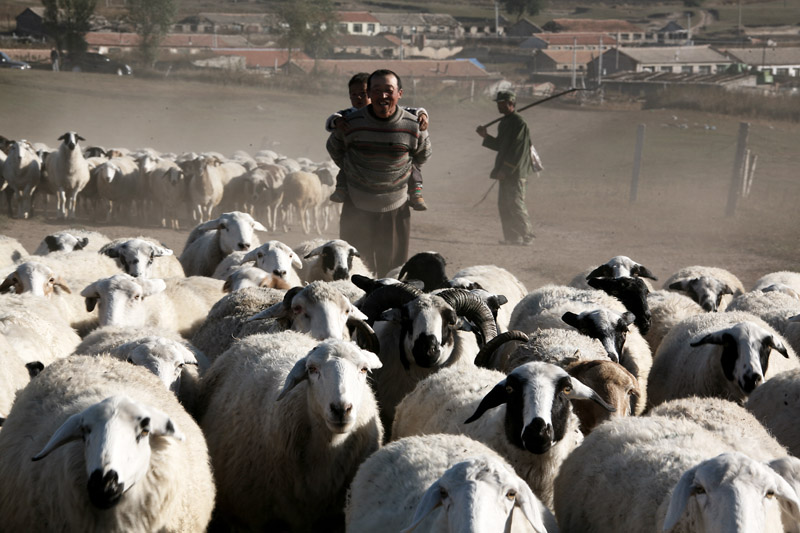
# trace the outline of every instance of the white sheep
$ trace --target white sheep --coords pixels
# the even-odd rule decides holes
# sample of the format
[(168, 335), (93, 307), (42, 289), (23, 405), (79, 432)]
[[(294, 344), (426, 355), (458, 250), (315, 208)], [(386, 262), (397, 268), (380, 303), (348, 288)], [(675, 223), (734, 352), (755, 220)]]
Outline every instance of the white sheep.
[(377, 404), (367, 380), (368, 372), (381, 366), (377, 356), (345, 341), (328, 340), (321, 343), (303, 334), (287, 331), (277, 334), (253, 335), (238, 342), (214, 362), (204, 377), (201, 425), (206, 434), (218, 488), (217, 511), (221, 517), (258, 531), (280, 523), (294, 531), (309, 530), (313, 526), (336, 529), (330, 518), (340, 516), (344, 507), (346, 490), (361, 463), (381, 445), (382, 433)]
[[(251, 250), (241, 257), (241, 264), (254, 262), (256, 267), (284, 281), (288, 287), (300, 286), (304, 284), (297, 270), (303, 269), (303, 264), (299, 255), (286, 244), (276, 240), (270, 240)], [(218, 268), (215, 275), (219, 272), (220, 268)]]
[(201, 276), (182, 278), (155, 279), (135, 278), (127, 274), (118, 274), (94, 282), (83, 289), (80, 294), (85, 298), (87, 310), (92, 311), (96, 305), (98, 309), (98, 322), (100, 326), (157, 327), (177, 332), (189, 339), (203, 323), (210, 309), (223, 296), (222, 287), (224, 282)]
[[(656, 405), (664, 401), (693, 395), (719, 397), (743, 403), (751, 392), (765, 380), (783, 371), (800, 367), (795, 351), (785, 344), (781, 336), (762, 320), (749, 313), (735, 311), (729, 312), (708, 313), (691, 317), (673, 327), (664, 339), (654, 357), (648, 388), (650, 405)], [(776, 356), (770, 357), (773, 350), (777, 352)]]
[(9, 413), (15, 399), (17, 391), (25, 387), (29, 382), (31, 377), (42, 368), (43, 364), (37, 361), (26, 363), (18, 356), (13, 346), (6, 340), (5, 336), (0, 335), (0, 416), (4, 416)]
[(200, 223), (211, 220), (212, 211), (221, 202), (224, 188), (219, 169), (222, 161), (215, 157), (200, 156), (178, 162), (187, 180), (188, 195), (194, 218)]
[(145, 370), (111, 358), (70, 357), (47, 368), (20, 393), (0, 433), (0, 470), (4, 483), (0, 484), (0, 520), (8, 531), (46, 531), (60, 528), (66, 531), (103, 532), (203, 531), (209, 524), (214, 503), (215, 490), (204, 437), (196, 423), (152, 374)]
[(732, 298), (744, 292), (744, 287), (742, 283), (734, 274), (722, 268), (703, 266), (689, 266), (681, 269), (668, 278), (663, 285), (664, 289), (683, 291), (699, 304), (706, 312), (723, 311)]
[(50, 188), (57, 196), (57, 207), (60, 218), (75, 218), (75, 212), (77, 195), (86, 187), (90, 179), (89, 168), (78, 142), (85, 139), (72, 130), (59, 137), (62, 142), (56, 151), (52, 152), (47, 156), (45, 165), (47, 182)]
[[(637, 327), (630, 327), (638, 319), (616, 298), (596, 289), (581, 289), (557, 285), (546, 285), (531, 292), (513, 309), (509, 329), (522, 331), (530, 334), (538, 329), (555, 328), (574, 328), (583, 334), (600, 340), (611, 360), (620, 363), (635, 376), (640, 386), (641, 396), (635, 400), (634, 414), (641, 414), (646, 406), (649, 374), (652, 363), (652, 354), (648, 344)], [(647, 321), (649, 327), (649, 310)], [(631, 280), (635, 278), (619, 278)]]
[(767, 289), (776, 285), (772, 284), (762, 289), (744, 293), (738, 296), (731, 301), (726, 310), (731, 311), (745, 311), (757, 316), (767, 323), (783, 336), (797, 353), (800, 348), (800, 343), (797, 343), (798, 337), (793, 331), (797, 325), (790, 320), (793, 316), (800, 314), (800, 300), (785, 291)]
[(211, 276), (224, 257), (234, 251), (247, 251), (258, 246), (260, 242), (254, 231), (267, 231), (265, 227), (255, 220), (248, 214), (236, 211), (225, 213), (216, 219), (195, 226), (188, 238), (179, 259), (186, 276)]
[(349, 280), (353, 274), (356, 274), (372, 278), (374, 274), (363, 262), (357, 249), (346, 241), (339, 239), (328, 240), (322, 239), (313, 239), (300, 244), (293, 249), (302, 260), (303, 265), (301, 275), (304, 282), (311, 282), (317, 280), (327, 281), (344, 280)]
[(494, 295), (503, 295), (506, 299), (506, 303), (501, 306), (497, 312), (496, 320), (499, 332), (503, 332), (508, 330), (512, 312), (514, 308), (528, 293), (526, 287), (510, 271), (495, 265), (477, 265), (464, 268), (455, 273), (450, 281), (451, 286), (471, 289), (482, 289)]
[(681, 293), (665, 290), (659, 290), (648, 293), (648, 304), (651, 314), (651, 326), (645, 337), (653, 353), (658, 349), (664, 337), (674, 325), (691, 316), (698, 315), (705, 312), (702, 307), (689, 297)]
[(61, 230), (45, 236), (42, 241), (34, 252), (34, 255), (42, 256), (54, 252), (67, 252), (83, 250), (98, 252), (103, 245), (111, 241), (108, 237), (98, 232), (89, 230), (74, 228)]
[(122, 238), (111, 241), (102, 247), (98, 252), (114, 259), (122, 271), (134, 277), (159, 278), (185, 277), (183, 267), (170, 249), (153, 239), (145, 237)]
[(760, 290), (764, 291), (772, 287), (776, 287), (781, 288), (791, 294), (793, 291), (795, 298), (800, 298), (800, 272), (786, 271), (779, 271), (766, 274), (757, 280), (753, 287), (752, 291)]
[(188, 180), (180, 166), (172, 160), (161, 157), (146, 156), (138, 161), (149, 191), (149, 199), (155, 203), (159, 218), (159, 222), (162, 227), (169, 227), (174, 230), (180, 229), (179, 216), (183, 213), (186, 200), (188, 196)]
[(4, 235), (0, 235), (0, 268), (3, 268), (14, 265), (22, 261), (29, 255), (21, 243), (15, 238)]
[(488, 447), (465, 436), (436, 434), (408, 437), (391, 443), (374, 453), (360, 466), (349, 490), (346, 511), (347, 532), (387, 531), (422, 531), (446, 533), (452, 531), (505, 531), (511, 526), (517, 531), (532, 531), (538, 533), (554, 533), (558, 530), (553, 516), (505, 460)]
[(463, 367), (445, 368), (423, 380), (397, 406), (392, 432), (394, 440), (407, 436), (434, 433), (464, 434), (488, 445), (508, 461), (546, 506), (552, 507), (553, 482), (562, 462), (583, 439), (570, 399), (590, 399), (612, 410), (596, 393), (559, 367), (548, 363), (530, 362), (517, 368), (507, 375), (487, 369)]
[(271, 274), (257, 267), (246, 265), (231, 268), (228, 271), (223, 288), (223, 292), (229, 293), (247, 288), (252, 288), (259, 287), (287, 290), (292, 287), (281, 278)]
[[(283, 202), (287, 209), (294, 207), (297, 211), (304, 234), (309, 234), (313, 225), (317, 234), (321, 234), (318, 206), (324, 198), (321, 184), (319, 179), (315, 174), (299, 170), (291, 171), (285, 178), (282, 190), (284, 195)], [(285, 219), (283, 226), (284, 232), (288, 231), (288, 225)]]
[(749, 396), (745, 405), (779, 442), (788, 448), (791, 454), (795, 456), (800, 456), (800, 428), (797, 423), (797, 410), (800, 405), (800, 369), (794, 369), (774, 375), (754, 390)]
[(31, 215), (33, 195), (40, 183), (41, 177), (41, 159), (28, 141), (20, 140), (12, 143), (6, 158), (0, 169), (0, 173), (13, 191), (18, 204), (18, 217), (25, 219)]
[(253, 198), (257, 199), (256, 210), (257, 213), (263, 213), (263, 217), (269, 230), (274, 233), (277, 229), (278, 219), (280, 207), (283, 200), (283, 186), (286, 174), (285, 169), (278, 165), (263, 163), (259, 163), (258, 167), (251, 172), (251, 176), (256, 182), (255, 190), (253, 192)]
[(599, 425), (564, 462), (555, 484), (555, 515), (563, 533), (638, 533), (644, 531), (752, 533), (781, 531), (781, 506), (786, 505), (795, 521), (799, 518), (797, 496), (788, 482), (769, 466), (738, 451), (701, 426), (688, 420), (657, 416), (621, 418)]
[(113, 220), (118, 221), (124, 218), (129, 219), (131, 215), (130, 209), (127, 213), (122, 210), (130, 205), (135, 201), (140, 201), (144, 187), (141, 170), (137, 162), (130, 156), (112, 158), (102, 163), (92, 170), (92, 175), (96, 182), (98, 198), (107, 204), (105, 222)]

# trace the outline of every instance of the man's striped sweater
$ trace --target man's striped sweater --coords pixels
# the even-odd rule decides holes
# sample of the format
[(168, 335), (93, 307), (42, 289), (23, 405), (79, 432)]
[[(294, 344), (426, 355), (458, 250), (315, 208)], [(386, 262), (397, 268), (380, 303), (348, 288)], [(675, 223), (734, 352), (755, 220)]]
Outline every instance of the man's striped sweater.
[(412, 164), (420, 166), (429, 158), (431, 151), (430, 141), (426, 131), (420, 131), (417, 117), (399, 107), (391, 117), (382, 120), (373, 113), (369, 105), (342, 118), (347, 121), (349, 128), (346, 133), (336, 130), (330, 136), (327, 143), (327, 150), (334, 161), (346, 175), (348, 192), (355, 206), (361, 210), (373, 212), (388, 212), (401, 207), (406, 201), (408, 180), (412, 170)]

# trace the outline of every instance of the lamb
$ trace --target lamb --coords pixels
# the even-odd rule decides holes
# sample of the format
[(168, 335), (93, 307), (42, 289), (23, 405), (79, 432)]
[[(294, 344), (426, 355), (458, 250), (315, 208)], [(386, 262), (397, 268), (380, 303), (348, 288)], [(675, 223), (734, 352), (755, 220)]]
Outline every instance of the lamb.
[(121, 270), (134, 277), (153, 278), (162, 278), (185, 277), (183, 268), (179, 261), (173, 256), (173, 251), (154, 240), (144, 237), (139, 237), (131, 239), (127, 238), (116, 239), (106, 244), (98, 252), (115, 259)]
[(111, 241), (108, 237), (98, 232), (82, 229), (73, 228), (65, 230), (61, 230), (46, 236), (42, 241), (34, 252), (34, 255), (43, 256), (53, 252), (67, 252), (83, 250), (97, 252), (104, 245)]
[[(287, 245), (277, 240), (271, 240), (251, 250), (241, 257), (241, 264), (252, 262), (260, 269), (283, 281), (287, 288), (303, 285), (299, 275), (296, 270), (303, 269), (303, 264), (298, 254)], [(218, 277), (224, 260), (214, 273), (214, 277)], [(227, 275), (227, 272), (222, 274)]]
[(800, 403), (800, 369), (793, 369), (775, 375), (754, 390), (749, 396), (745, 405), (779, 442), (788, 448), (790, 453), (795, 456), (800, 456), (800, 432), (796, 420), (797, 408)]
[(732, 273), (721, 268), (702, 266), (689, 266), (681, 269), (665, 281), (663, 288), (685, 292), (708, 312), (721, 311), (725, 309), (731, 298), (743, 293), (744, 289), (742, 282)]
[(186, 276), (211, 276), (224, 257), (234, 251), (247, 251), (259, 245), (260, 242), (254, 231), (267, 231), (265, 227), (255, 220), (248, 214), (235, 211), (226, 213), (215, 219), (198, 225), (193, 229), (188, 238), (179, 260), (184, 269)]
[(223, 287), (223, 292), (229, 293), (248, 288), (260, 287), (287, 290), (292, 287), (280, 277), (268, 273), (258, 267), (248, 266), (241, 266), (229, 268), (229, 273), (225, 279)]
[(18, 218), (27, 219), (32, 213), (32, 201), (33, 195), (39, 185), (41, 178), (41, 159), (28, 141), (21, 140), (12, 143), (0, 172), (7, 182), (9, 187), (14, 191), (14, 196), (18, 203)]
[(185, 201), (188, 196), (188, 180), (183, 171), (175, 161), (161, 157), (145, 156), (138, 161), (149, 191), (149, 197), (156, 205), (161, 227), (167, 227), (168, 222), (171, 229), (176, 230), (180, 229), (179, 216), (184, 209)]
[(8, 531), (45, 531), (59, 529), (70, 531), (105, 532), (204, 531), (210, 521), (215, 492), (205, 439), (198, 426), (154, 376), (145, 370), (115, 359), (75, 356), (49, 366), (20, 393), (0, 433), (0, 472), (5, 481), (0, 488), (0, 520)]
[(793, 520), (800, 518), (797, 511), (798, 497), (787, 481), (765, 463), (746, 455), (693, 421), (654, 416), (622, 418), (599, 425), (564, 462), (555, 483), (555, 514), (562, 532), (631, 533), (645, 531), (668, 531), (685, 533), (707, 531), (754, 533), (781, 531), (781, 509), (785, 504)]
[(409, 437), (391, 443), (376, 452), (360, 466), (348, 493), (346, 512), (347, 532), (419, 530), (445, 533), (451, 531), (506, 531), (510, 524), (517, 530), (554, 533), (558, 530), (553, 516), (505, 460), (487, 446), (464, 436), (435, 434)]
[[(286, 177), (283, 185), (284, 203), (287, 209), (291, 207), (296, 208), (304, 234), (309, 234), (313, 223), (317, 234), (321, 234), (319, 214), (317, 212), (317, 207), (323, 200), (322, 186), (318, 177), (313, 173), (296, 170), (289, 173)], [(288, 231), (288, 225), (284, 222), (284, 232)]]
[(583, 439), (570, 404), (570, 399), (591, 399), (610, 411), (614, 408), (606, 404), (596, 393), (556, 365), (539, 362), (531, 362), (516, 368), (508, 375), (476, 367), (444, 368), (424, 380), (397, 405), (393, 428), (393, 439), (431, 433), (465, 434), (491, 447), (509, 462), (546, 506), (553, 508), (553, 482), (562, 462)]
[(136, 161), (129, 156), (111, 158), (99, 165), (92, 171), (92, 175), (96, 181), (98, 198), (107, 203), (105, 221), (118, 220), (125, 218), (130, 218), (131, 212), (124, 213), (123, 208), (130, 205), (135, 201), (140, 201), (143, 196), (144, 185), (142, 181), (141, 170)]
[[(749, 394), (765, 380), (783, 371), (800, 367), (795, 351), (785, 345), (781, 336), (765, 322), (751, 314), (739, 311), (708, 313), (691, 317), (673, 327), (664, 339), (655, 355), (648, 387), (650, 405), (656, 405), (667, 400), (694, 395), (719, 397), (743, 403)], [(769, 358), (773, 349), (783, 356)]]
[(97, 281), (84, 288), (80, 293), (86, 300), (86, 309), (92, 311), (96, 305), (98, 309), (98, 322), (100, 326), (112, 325), (138, 327), (158, 327), (177, 332), (189, 339), (202, 324), (212, 306), (222, 295), (222, 281), (200, 276), (181, 278), (156, 279), (134, 278), (127, 274), (118, 274)]
[(537, 329), (571, 327), (586, 335), (601, 341), (610, 359), (621, 364), (636, 377), (640, 387), (641, 397), (637, 398), (635, 404), (635, 414), (641, 414), (646, 406), (649, 374), (652, 366), (652, 354), (648, 345), (637, 328), (629, 328), (636, 319), (619, 300), (599, 290), (591, 289), (587, 290), (555, 285), (546, 285), (528, 294), (514, 309), (509, 324), (509, 329), (532, 333)]
[(303, 260), (302, 278), (304, 282), (311, 282), (317, 280), (327, 281), (342, 280), (349, 280), (353, 274), (369, 277), (374, 277), (374, 273), (364, 264), (357, 249), (346, 241), (340, 239), (328, 240), (316, 239), (301, 243), (294, 250)]
[(57, 196), (57, 207), (60, 218), (75, 218), (75, 212), (77, 195), (86, 187), (90, 178), (88, 165), (83, 156), (79, 143), (85, 139), (74, 131), (70, 131), (59, 137), (62, 142), (56, 151), (49, 154), (45, 162), (46, 180), (50, 188)]
[(657, 350), (666, 335), (675, 325), (688, 317), (701, 314), (705, 312), (702, 307), (689, 297), (677, 292), (661, 290), (648, 293), (648, 304), (651, 314), (651, 326), (645, 337), (653, 353)]
[[(450, 286), (459, 286), (471, 289), (482, 289), (487, 291), (491, 294), (504, 296), (507, 301), (498, 311), (496, 318), (499, 333), (508, 330), (512, 312), (514, 308), (528, 293), (526, 288), (515, 276), (505, 269), (494, 265), (478, 265), (465, 268), (457, 272), (450, 281)], [(462, 282), (466, 282), (470, 285), (465, 287)]]
[(201, 425), (207, 437), (218, 487), (217, 511), (222, 518), (257, 531), (281, 527), (296, 531), (310, 530), (313, 525), (327, 530), (335, 528), (344, 507), (346, 490), (361, 463), (380, 446), (382, 435), (377, 404), (367, 380), (368, 372), (382, 366), (377, 356), (349, 342), (331, 339), (321, 343), (302, 333), (287, 331), (277, 334), (254, 335), (238, 342), (217, 359), (203, 378), (203, 407)]
[(19, 241), (11, 237), (4, 235), (0, 235), (0, 268), (5, 268), (16, 264), (20, 262), (29, 255), (28, 253)]
[(419, 381), (445, 367), (466, 365), (470, 367), (478, 350), (472, 333), (458, 331), (457, 326), (463, 316), (477, 325), (478, 332), (486, 343), (497, 335), (496, 328), (491, 312), (480, 298), (462, 289), (451, 289), (447, 292), (434, 295), (427, 294), (404, 284), (383, 287), (372, 292), (361, 303), (360, 308), (368, 318), (368, 323), (374, 323), (380, 351), (383, 368), (375, 374), (375, 385), (377, 397), (381, 408), (381, 419), (389, 435), (395, 407), (405, 395), (411, 391)]

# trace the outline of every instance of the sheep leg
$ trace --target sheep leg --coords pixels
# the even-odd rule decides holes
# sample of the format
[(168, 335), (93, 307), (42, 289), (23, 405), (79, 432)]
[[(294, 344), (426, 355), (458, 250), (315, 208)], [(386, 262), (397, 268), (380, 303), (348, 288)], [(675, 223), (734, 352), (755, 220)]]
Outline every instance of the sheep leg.
[(57, 192), (57, 209), (59, 218), (66, 218), (67, 214), (66, 203), (66, 193), (64, 189), (59, 189)]

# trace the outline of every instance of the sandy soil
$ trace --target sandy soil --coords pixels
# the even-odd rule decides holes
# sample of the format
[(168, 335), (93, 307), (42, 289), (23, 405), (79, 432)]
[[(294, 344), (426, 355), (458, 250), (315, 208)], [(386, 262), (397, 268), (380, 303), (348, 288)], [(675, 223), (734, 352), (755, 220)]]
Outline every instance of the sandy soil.
[[(759, 158), (750, 196), (739, 201), (735, 216), (725, 216), (740, 119), (696, 112), (617, 109), (555, 101), (524, 112), (546, 170), (529, 184), (528, 203), (537, 237), (532, 247), (499, 246), (501, 235), (494, 190), (479, 204), (492, 182), (488, 178), (494, 153), (482, 148), (474, 127), (497, 117), (496, 106), (484, 95), (472, 101), (457, 93), (432, 97), (407, 93), (401, 103), (426, 107), (430, 113), (433, 156), (423, 170), (428, 211), (412, 215), (412, 253), (433, 249), (446, 256), (450, 275), (468, 265), (494, 263), (509, 269), (531, 290), (546, 283), (567, 283), (574, 275), (615, 255), (627, 255), (646, 265), (663, 280), (681, 267), (698, 264), (728, 268), (749, 287), (760, 275), (779, 270), (800, 270), (798, 233), (800, 182), (798, 175), (800, 128), (797, 124), (751, 120), (748, 145)], [(74, 129), (86, 138), (86, 145), (135, 148), (148, 147), (171, 152), (212, 150), (227, 154), (240, 149), (253, 153), (265, 147), (292, 157), (326, 158), (323, 118), (348, 104), (343, 83), (322, 96), (163, 80), (122, 79), (107, 75), (35, 72), (0, 72), (0, 135), (57, 145), (60, 134)], [(0, 233), (16, 237), (31, 252), (45, 235), (68, 225), (48, 213), (27, 221), (0, 216)], [(100, 231), (110, 236), (153, 235), (180, 254), (189, 230), (171, 231), (148, 224), (105, 225), (80, 217), (72, 224)], [(646, 127), (642, 169), (635, 203), (629, 199), (637, 128), (641, 123)], [(262, 236), (262, 240), (274, 238), (293, 246), (307, 238), (297, 227), (288, 232)], [(323, 236), (337, 238), (339, 230), (334, 224)]]

